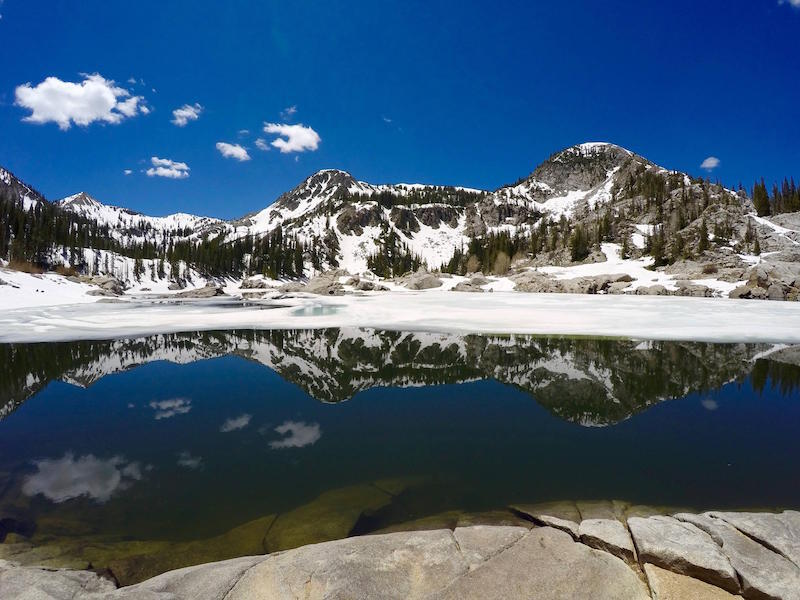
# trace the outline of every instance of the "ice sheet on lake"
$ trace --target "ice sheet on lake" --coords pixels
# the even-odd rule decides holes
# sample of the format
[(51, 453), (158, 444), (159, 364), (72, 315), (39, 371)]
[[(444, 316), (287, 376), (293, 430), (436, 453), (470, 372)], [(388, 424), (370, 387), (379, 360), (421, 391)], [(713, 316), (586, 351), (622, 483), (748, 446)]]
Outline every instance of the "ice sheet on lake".
[(265, 302), (271, 309), (261, 310), (216, 302), (195, 301), (179, 304), (134, 302), (42, 307), (0, 311), (0, 342), (63, 341), (81, 339), (104, 339), (169, 332), (237, 329), (313, 329), (331, 327), (359, 327), (379, 329), (460, 333), (525, 333), (532, 334), (612, 336), (643, 339), (739, 342), (800, 343), (800, 303), (680, 297), (540, 294), (497, 292), (490, 294), (462, 294), (445, 291), (378, 293), (355, 296), (324, 297), (301, 294)]

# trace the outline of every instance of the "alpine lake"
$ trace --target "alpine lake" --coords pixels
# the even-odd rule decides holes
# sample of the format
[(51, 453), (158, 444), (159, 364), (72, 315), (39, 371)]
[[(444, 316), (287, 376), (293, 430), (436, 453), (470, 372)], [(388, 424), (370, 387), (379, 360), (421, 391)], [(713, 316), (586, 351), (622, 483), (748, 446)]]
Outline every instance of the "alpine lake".
[(567, 500), (614, 500), (630, 512), (644, 506), (697, 510), (716, 508), (800, 508), (800, 348), (759, 344), (722, 344), (586, 338), (434, 334), (354, 329), (192, 332), (113, 340), (0, 345), (0, 557), (28, 564), (90, 568), (111, 573), (121, 584), (133, 583), (173, 568), (367, 533), (479, 523), (516, 523), (524, 518), (513, 506)]

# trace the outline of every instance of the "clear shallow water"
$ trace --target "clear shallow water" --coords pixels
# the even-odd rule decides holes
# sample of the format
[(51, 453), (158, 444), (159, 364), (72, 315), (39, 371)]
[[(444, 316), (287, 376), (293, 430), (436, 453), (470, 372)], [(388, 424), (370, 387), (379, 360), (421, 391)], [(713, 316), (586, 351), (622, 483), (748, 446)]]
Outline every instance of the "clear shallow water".
[(0, 528), (49, 543), (51, 539), (192, 540), (218, 535), (249, 521), (277, 513), (282, 524), (296, 517), (296, 529), (315, 529), (263, 541), (265, 551), (317, 539), (330, 518), (332, 532), (361, 533), (448, 512), (502, 511), (510, 504), (566, 499), (622, 499), (631, 503), (691, 507), (800, 507), (800, 436), (800, 353), (790, 347), (761, 357), (771, 346), (505, 336), (468, 336), (337, 330), (166, 334), (126, 340), (0, 345)]

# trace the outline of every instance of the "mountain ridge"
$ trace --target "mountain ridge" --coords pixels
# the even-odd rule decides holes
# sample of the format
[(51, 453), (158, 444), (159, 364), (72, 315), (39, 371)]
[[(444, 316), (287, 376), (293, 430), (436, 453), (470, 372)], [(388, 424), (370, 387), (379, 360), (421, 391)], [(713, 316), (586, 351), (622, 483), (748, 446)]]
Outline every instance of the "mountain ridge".
[[(800, 244), (800, 232), (754, 216), (754, 204), (743, 189), (735, 191), (682, 172), (666, 169), (627, 149), (608, 142), (586, 142), (557, 151), (517, 182), (490, 191), (451, 185), (411, 184), (374, 184), (358, 180), (349, 172), (336, 168), (317, 171), (265, 207), (231, 221), (182, 213), (156, 217), (102, 203), (83, 191), (55, 202), (51, 206), (82, 219), (115, 242), (111, 252), (154, 262), (124, 266), (125, 278), (139, 280), (143, 270), (150, 269), (154, 281), (165, 275), (173, 280), (195, 267), (201, 274), (237, 276), (262, 273), (274, 277), (307, 277), (336, 268), (358, 275), (370, 271), (382, 276), (395, 276), (421, 265), (462, 274), (468, 272), (503, 273), (514, 263), (533, 267), (603, 260), (602, 244), (618, 244), (621, 258), (651, 257), (653, 269), (682, 263), (697, 271), (700, 260), (741, 270), (762, 259), (752, 257), (764, 251), (777, 256), (781, 269), (798, 260), (791, 252)], [(95, 264), (89, 273), (103, 273), (108, 257), (89, 252), (73, 234), (69, 260), (65, 259), (66, 244), (38, 260), (70, 266)], [(9, 197), (29, 209), (46, 200), (7, 171), (2, 169), (0, 197)], [(174, 263), (169, 270), (156, 263), (159, 258)], [(791, 293), (792, 281), (786, 280), (784, 295)], [(735, 273), (725, 273), (731, 282), (738, 280)]]

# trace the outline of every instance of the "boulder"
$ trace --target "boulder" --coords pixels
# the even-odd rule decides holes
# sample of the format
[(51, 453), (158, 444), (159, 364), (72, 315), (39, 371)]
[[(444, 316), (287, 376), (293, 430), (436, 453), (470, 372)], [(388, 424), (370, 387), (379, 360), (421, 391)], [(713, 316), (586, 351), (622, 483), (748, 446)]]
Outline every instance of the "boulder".
[(268, 287), (266, 283), (263, 279), (257, 278), (250, 278), (242, 281), (240, 285), (240, 289), (264, 289)]
[(173, 281), (168, 284), (168, 290), (173, 291), (179, 290), (184, 288), (185, 286), (185, 282), (181, 281)]
[(678, 288), (677, 295), (693, 297), (713, 297), (713, 290), (705, 285), (697, 284), (687, 281), (678, 281), (677, 284)]
[(665, 286), (658, 284), (659, 285), (644, 286), (636, 288), (635, 294), (640, 295), (670, 295), (670, 293)]
[(691, 524), (666, 516), (655, 516), (647, 518), (632, 517), (627, 520), (628, 527), (638, 552), (639, 560), (644, 563), (648, 562), (677, 573), (702, 580), (733, 593), (739, 592), (739, 585), (736, 573), (725, 555), (708, 533)]
[(363, 291), (388, 291), (389, 288), (376, 282), (371, 281), (362, 279), (355, 284), (356, 289)]
[(770, 280), (770, 274), (766, 266), (762, 264), (758, 264), (753, 266), (744, 273), (751, 287), (757, 287), (767, 288)]
[(194, 298), (199, 299), (210, 298), (222, 295), (225, 295), (223, 287), (212, 282), (208, 282), (205, 287), (182, 291), (175, 294), (176, 297), (185, 298)]
[(618, 282), (614, 282), (610, 284), (606, 290), (608, 294), (612, 294), (616, 295), (625, 293), (625, 290), (630, 287), (631, 284), (629, 282), (622, 281)]
[(442, 281), (433, 274), (422, 271), (417, 272), (403, 277), (397, 282), (412, 290), (421, 290), (437, 288), (442, 286)]
[(781, 301), (786, 299), (786, 291), (783, 285), (779, 283), (771, 283), (767, 289), (766, 297), (770, 300), (781, 300)]
[(462, 281), (455, 285), (451, 291), (462, 292), (483, 293), (485, 290), (469, 281)]
[(120, 281), (114, 277), (109, 275), (98, 275), (83, 279), (88, 283), (97, 286), (102, 290), (109, 292), (113, 295), (122, 295), (124, 292), (124, 287)]
[(615, 519), (586, 519), (581, 522), (579, 528), (579, 535), (582, 542), (594, 548), (608, 552), (630, 563), (635, 563), (636, 559), (635, 550), (630, 536), (625, 526), (619, 521)]
[(761, 287), (752, 285), (750, 282), (744, 285), (736, 288), (729, 293), (729, 298), (740, 299), (763, 299), (767, 297), (767, 290)]
[(644, 569), (654, 600), (741, 600), (741, 596), (732, 594), (717, 587), (696, 579), (669, 571), (646, 562)]
[(477, 286), (481, 286), (486, 285), (491, 282), (481, 273), (478, 273), (473, 275), (469, 281), (472, 285)]
[(722, 519), (714, 518), (707, 513), (702, 515), (686, 514), (676, 514), (677, 518), (693, 524), (707, 533), (722, 547), (722, 551), (727, 557), (741, 579), (743, 596), (750, 598), (775, 598), (783, 600), (800, 600), (800, 571), (794, 563), (777, 553), (772, 551), (745, 535)]
[(101, 288), (99, 289), (93, 289), (86, 291), (86, 295), (91, 296), (115, 297), (119, 295), (115, 293)]
[(340, 277), (344, 276), (342, 271), (336, 270), (322, 273), (310, 279), (306, 282), (291, 282), (281, 286), (280, 290), (284, 292), (305, 292), (319, 295), (336, 296), (343, 295), (345, 292), (343, 285), (339, 282)]

